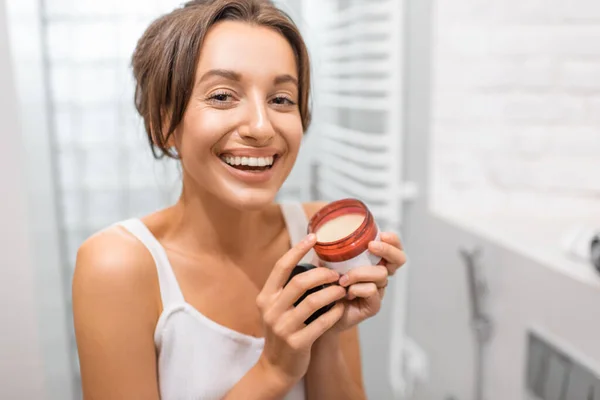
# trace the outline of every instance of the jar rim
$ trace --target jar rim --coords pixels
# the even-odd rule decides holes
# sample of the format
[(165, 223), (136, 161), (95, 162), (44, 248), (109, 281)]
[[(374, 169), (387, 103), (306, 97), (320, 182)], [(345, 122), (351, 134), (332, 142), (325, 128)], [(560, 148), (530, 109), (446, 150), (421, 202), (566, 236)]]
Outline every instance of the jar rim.
[(349, 198), (345, 198), (329, 203), (314, 214), (309, 221), (307, 228), (307, 234), (316, 233), (321, 225), (321, 221), (331, 214), (347, 208), (359, 208), (365, 216), (359, 227), (347, 235), (334, 241), (322, 242), (316, 242), (322, 246), (334, 246), (343, 243), (349, 239), (358, 235), (359, 237), (366, 230), (372, 217), (365, 203), (357, 199)]

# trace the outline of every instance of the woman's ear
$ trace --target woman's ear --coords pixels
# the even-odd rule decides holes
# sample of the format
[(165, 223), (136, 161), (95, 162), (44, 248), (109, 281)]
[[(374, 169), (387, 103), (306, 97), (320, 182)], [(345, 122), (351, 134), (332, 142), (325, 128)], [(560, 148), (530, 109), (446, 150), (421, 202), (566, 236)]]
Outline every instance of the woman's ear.
[[(171, 121), (170, 114), (166, 111), (161, 111), (161, 131), (158, 133), (153, 130), (153, 144), (164, 151), (166, 154), (178, 159), (180, 158), (180, 143), (178, 131), (180, 130), (178, 126), (170, 135), (169, 132)], [(161, 137), (161, 143), (157, 143), (157, 136)], [(151, 129), (154, 128), (151, 122)]]
[(181, 140), (180, 127), (177, 127), (173, 133), (167, 138), (166, 145), (169, 150), (176, 158), (181, 159), (181, 155), (180, 151), (181, 147)]
[(162, 134), (162, 138), (165, 148), (170, 148), (175, 144), (170, 142), (172, 142), (173, 134), (169, 135), (169, 131), (171, 123), (171, 113), (165, 110), (161, 111)]

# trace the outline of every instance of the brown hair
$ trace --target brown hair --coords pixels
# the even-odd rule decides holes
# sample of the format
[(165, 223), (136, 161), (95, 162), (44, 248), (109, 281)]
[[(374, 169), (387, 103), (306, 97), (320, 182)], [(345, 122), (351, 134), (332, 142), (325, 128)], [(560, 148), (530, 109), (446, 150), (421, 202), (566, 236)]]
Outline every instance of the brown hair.
[[(170, 146), (170, 140), (174, 132), (182, 120), (191, 95), (196, 69), (200, 55), (200, 48), (210, 27), (220, 21), (227, 20), (241, 21), (271, 28), (283, 35), (290, 44), (295, 55), (299, 82), (299, 108), (304, 132), (308, 128), (311, 118), (308, 101), (310, 86), (310, 69), (308, 51), (297, 27), (288, 15), (266, 0), (194, 0), (154, 21), (147, 29), (138, 42), (132, 58), (133, 74), (136, 82), (135, 97), (135, 107), (144, 120), (144, 125), (153, 154), (155, 158), (169, 157), (178, 158), (177, 154)], [(167, 121), (169, 127), (163, 132)]]

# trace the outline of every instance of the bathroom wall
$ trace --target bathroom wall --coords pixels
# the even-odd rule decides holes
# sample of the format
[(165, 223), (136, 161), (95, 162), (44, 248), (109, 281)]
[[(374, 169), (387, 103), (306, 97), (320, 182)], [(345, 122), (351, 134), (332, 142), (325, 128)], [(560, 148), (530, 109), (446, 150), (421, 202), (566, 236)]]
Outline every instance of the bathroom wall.
[(432, 203), (435, 208), (454, 207), (487, 211), (498, 209), (512, 209), (527, 213), (545, 213), (576, 212), (584, 216), (590, 212), (597, 212), (600, 198), (600, 113), (600, 22), (600, 3), (596, 0), (509, 0), (490, 2), (471, 0), (435, 1), (434, 18), (433, 70)]
[(0, 318), (2, 325), (0, 336), (0, 399), (44, 399), (44, 371), (42, 350), (39, 344), (38, 317), (35, 287), (35, 268), (31, 255), (31, 246), (28, 225), (23, 222), (28, 220), (27, 198), (23, 157), (25, 150), (19, 124), (16, 91), (12, 66), (10, 62), (6, 4), (4, 0), (0, 0), (0, 94), (0, 120), (2, 124), (1, 134), (3, 155), (0, 159), (0, 182), (2, 182), (2, 206), (0, 210), (0, 294)]
[[(405, 244), (409, 258), (409, 333), (428, 355), (428, 378), (419, 386), (415, 399), (526, 399), (527, 337), (532, 329), (549, 335), (555, 344), (575, 358), (597, 368), (600, 355), (597, 338), (600, 326), (588, 315), (598, 302), (600, 279), (587, 260), (574, 260), (563, 253), (560, 239), (569, 224), (583, 221), (598, 225), (600, 127), (596, 112), (600, 83), (600, 52), (596, 44), (600, 29), (600, 3), (593, 1), (520, 1), (484, 2), (464, 0), (433, 1), (433, 51), (429, 54), (428, 31), (424, 13), (410, 21), (413, 26), (425, 26), (415, 32), (409, 60), (409, 87), (408, 142), (431, 140), (429, 144), (409, 145), (410, 178), (426, 184), (429, 206), (420, 199), (407, 210)], [(480, 369), (476, 361), (476, 339), (472, 314), (473, 301), (463, 251), (482, 250), (476, 264), (486, 279), (482, 298), (486, 315), (492, 320), (492, 335)], [(430, 1), (417, 0), (408, 2), (423, 7)], [(478, 383), (483, 389), (483, 397), (475, 395)], [(426, 70), (433, 68), (432, 83)], [(480, 213), (489, 213), (488, 218), (480, 218)], [(428, 164), (431, 175), (424, 176)]]
[[(2, 108), (10, 114), (1, 119), (4, 125), (8, 120), (8, 130), (2, 133), (11, 136), (3, 141), (4, 154), (8, 154), (7, 164), (11, 164), (10, 156), (18, 155), (18, 164), (4, 167), (12, 175), (7, 179), (19, 179), (20, 188), (14, 188), (14, 194), (20, 198), (19, 207), (25, 207), (25, 214), (18, 213), (9, 203), (1, 204), (12, 213), (1, 221), (7, 229), (25, 234), (29, 251), (27, 256), (16, 252), (21, 262), (5, 264), (6, 269), (17, 268), (13, 273), (15, 278), (24, 273), (31, 271), (35, 306), (34, 312), (37, 335), (36, 340), (22, 345), (40, 350), (44, 387), (43, 396), (26, 398), (71, 399), (74, 381), (73, 377), (74, 359), (69, 347), (69, 318), (65, 294), (70, 286), (64, 271), (61, 243), (59, 236), (54, 166), (51, 150), (52, 137), (50, 126), (45, 53), (44, 48), (43, 25), (40, 15), (40, 2), (36, 0), (10, 0), (6, 3), (6, 20), (2, 26), (7, 28), (9, 51), (3, 55), (2, 60), (10, 63), (12, 72), (4, 73), (13, 85), (13, 90), (2, 90), (2, 100), (9, 103), (8, 108)], [(16, 315), (27, 312), (27, 305), (19, 300), (30, 289), (9, 277), (2, 281), (12, 285), (6, 292), (7, 300), (4, 304)], [(22, 398), (30, 390), (19, 375), (6, 385), (14, 390), (14, 395), (5, 398)], [(17, 358), (7, 357), (2, 360), (17, 365), (22, 361)], [(9, 354), (18, 351), (19, 345), (7, 348)], [(9, 198), (13, 193), (9, 186), (3, 199)], [(14, 131), (10, 122), (15, 118), (18, 124)], [(0, 354), (4, 355), (4, 349), (0, 349)], [(17, 290), (24, 291), (16, 295)]]

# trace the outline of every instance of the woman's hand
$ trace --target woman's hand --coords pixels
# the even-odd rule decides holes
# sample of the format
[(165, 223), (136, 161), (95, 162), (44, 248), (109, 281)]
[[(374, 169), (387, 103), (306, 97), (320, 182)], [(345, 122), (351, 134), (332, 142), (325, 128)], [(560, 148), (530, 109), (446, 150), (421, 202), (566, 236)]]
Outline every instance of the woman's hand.
[(396, 272), (407, 260), (398, 236), (392, 233), (381, 233), (380, 242), (374, 241), (369, 244), (369, 252), (382, 257), (384, 261), (384, 265), (356, 267), (340, 278), (339, 283), (343, 288), (348, 288), (347, 293), (343, 315), (333, 328), (332, 332), (342, 332), (375, 315), (379, 312), (388, 282), (388, 277)]
[(258, 364), (285, 386), (291, 387), (304, 376), (309, 366), (312, 345), (321, 335), (337, 323), (343, 315), (344, 307), (342, 303), (338, 303), (330, 310), (306, 326), (304, 321), (320, 308), (345, 297), (346, 293), (345, 289), (338, 285), (332, 285), (311, 294), (294, 308), (294, 303), (309, 289), (325, 284), (335, 283), (340, 278), (338, 273), (326, 268), (316, 268), (297, 275), (286, 285), (293, 269), (307, 252), (314, 246), (316, 239), (314, 235), (310, 235), (290, 250), (278, 261), (257, 298), (257, 304), (262, 316), (265, 329), (265, 345)]

